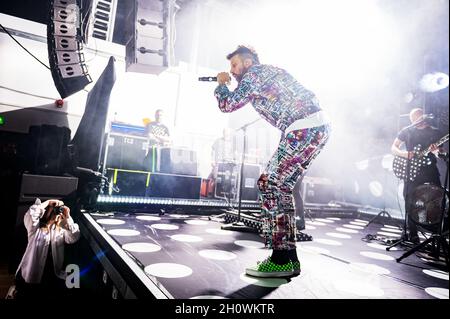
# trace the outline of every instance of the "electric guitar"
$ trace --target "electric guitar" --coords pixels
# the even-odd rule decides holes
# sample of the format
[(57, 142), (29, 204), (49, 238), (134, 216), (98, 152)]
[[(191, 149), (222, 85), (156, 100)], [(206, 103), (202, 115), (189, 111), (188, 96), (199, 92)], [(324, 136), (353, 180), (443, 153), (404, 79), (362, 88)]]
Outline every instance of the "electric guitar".
[[(413, 157), (410, 159), (398, 156), (395, 156), (393, 162), (393, 171), (396, 177), (405, 180), (414, 181), (419, 174), (422, 167), (426, 166), (431, 164), (431, 159), (427, 156), (430, 152), (431, 145), (427, 149), (423, 150), (421, 144), (415, 146), (413, 152)], [(449, 140), (449, 133), (436, 142), (432, 144), (439, 146)]]

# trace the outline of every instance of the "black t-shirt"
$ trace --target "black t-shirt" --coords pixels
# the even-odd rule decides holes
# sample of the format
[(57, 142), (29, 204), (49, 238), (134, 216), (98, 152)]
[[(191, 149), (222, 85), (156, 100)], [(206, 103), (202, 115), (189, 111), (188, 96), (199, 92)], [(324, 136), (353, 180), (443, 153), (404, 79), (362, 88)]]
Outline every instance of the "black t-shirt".
[[(437, 142), (444, 134), (437, 129), (430, 126), (420, 129), (414, 127), (408, 127), (401, 130), (398, 135), (398, 139), (405, 143), (406, 151), (413, 151), (415, 147), (420, 145), (421, 150), (425, 150), (432, 144)], [(433, 183), (437, 183), (439, 180), (439, 172), (436, 165), (437, 160), (433, 153), (429, 153), (428, 157), (431, 161), (431, 165), (422, 166), (419, 174), (413, 184), (420, 184), (429, 182)]]

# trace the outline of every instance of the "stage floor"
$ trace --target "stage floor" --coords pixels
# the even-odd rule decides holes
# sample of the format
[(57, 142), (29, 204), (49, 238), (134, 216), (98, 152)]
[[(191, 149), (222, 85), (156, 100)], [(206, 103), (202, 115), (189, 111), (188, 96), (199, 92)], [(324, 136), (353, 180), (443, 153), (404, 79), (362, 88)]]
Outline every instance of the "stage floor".
[(301, 263), (302, 272), (300, 276), (288, 278), (259, 279), (245, 275), (245, 268), (267, 257), (270, 252), (263, 247), (263, 240), (259, 234), (221, 230), (222, 223), (200, 215), (167, 214), (160, 216), (156, 214), (132, 214), (116, 212), (112, 213), (83, 213), (83, 220), (95, 237), (105, 239), (101, 245), (102, 251), (113, 252), (127, 264), (127, 269), (118, 269), (124, 279), (134, 277), (153, 287), (147, 291), (157, 298), (181, 299), (196, 298), (228, 298), (249, 299), (270, 298), (293, 299), (352, 299), (367, 298), (390, 299), (420, 299), (449, 298), (449, 274), (441, 264), (423, 259), (414, 254), (397, 263), (395, 259), (402, 255), (407, 247), (397, 246), (396, 250), (386, 251), (387, 246), (378, 241), (363, 241), (368, 234), (393, 239), (399, 238), (401, 231), (396, 226), (372, 223), (366, 228), (367, 220), (350, 218), (328, 217), (307, 220), (305, 232), (313, 236), (313, 241), (297, 242), (297, 250)]

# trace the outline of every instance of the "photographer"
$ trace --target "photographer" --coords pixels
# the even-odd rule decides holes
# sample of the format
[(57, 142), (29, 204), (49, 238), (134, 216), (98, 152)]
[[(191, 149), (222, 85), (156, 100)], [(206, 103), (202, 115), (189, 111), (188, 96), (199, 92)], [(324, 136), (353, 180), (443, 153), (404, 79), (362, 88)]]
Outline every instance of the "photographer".
[(58, 297), (64, 297), (65, 282), (66, 274), (63, 268), (64, 256), (64, 243), (71, 244), (76, 242), (80, 236), (79, 226), (73, 220), (70, 215), (70, 210), (62, 201), (53, 199), (42, 202), (37, 198), (35, 202), (29, 209), (24, 217), (24, 224), (27, 230), (28, 236), (28, 244), (24, 254), (16, 272), (16, 298), (43, 297), (53, 296)]

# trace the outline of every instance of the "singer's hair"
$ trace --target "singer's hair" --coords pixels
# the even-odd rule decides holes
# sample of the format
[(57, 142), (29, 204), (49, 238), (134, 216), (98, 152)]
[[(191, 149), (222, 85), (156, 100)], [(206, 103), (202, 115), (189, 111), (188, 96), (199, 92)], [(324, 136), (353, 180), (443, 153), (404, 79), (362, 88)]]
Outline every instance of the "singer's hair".
[(260, 64), (258, 55), (254, 49), (250, 47), (246, 46), (240, 45), (236, 50), (229, 54), (228, 54), (226, 58), (230, 61), (235, 55), (239, 55), (242, 59), (246, 59), (248, 58), (252, 60), (254, 65), (255, 64)]

